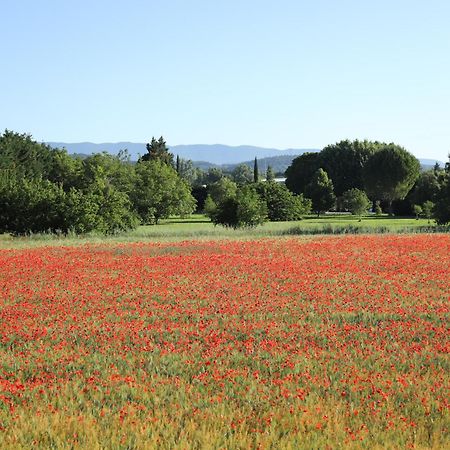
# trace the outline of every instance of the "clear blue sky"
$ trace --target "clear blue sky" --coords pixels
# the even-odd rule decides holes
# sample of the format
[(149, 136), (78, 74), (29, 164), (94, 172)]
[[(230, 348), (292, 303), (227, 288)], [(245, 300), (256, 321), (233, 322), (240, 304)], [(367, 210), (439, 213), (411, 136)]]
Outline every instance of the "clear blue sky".
[(244, 144), (281, 148), (319, 148), (342, 139), (370, 139), (399, 143), (418, 156), (446, 161), (450, 146), (450, 0), (444, 0), (229, 0), (225, 1), (203, 0), (89, 0), (2, 0), (0, 35), (1, 66), (0, 75), (0, 128), (30, 133), (38, 140), (73, 142), (112, 142), (121, 141), (146, 142), (153, 136), (163, 135), (170, 144), (219, 143), (234, 145)]

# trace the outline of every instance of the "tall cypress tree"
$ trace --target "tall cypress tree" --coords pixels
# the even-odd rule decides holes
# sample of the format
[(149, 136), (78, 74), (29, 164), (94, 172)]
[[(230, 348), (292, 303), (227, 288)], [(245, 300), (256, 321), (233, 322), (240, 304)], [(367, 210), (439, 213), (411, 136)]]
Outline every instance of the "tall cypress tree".
[(254, 166), (254, 181), (256, 184), (259, 180), (259, 176), (258, 165), (257, 158), (255, 155)]

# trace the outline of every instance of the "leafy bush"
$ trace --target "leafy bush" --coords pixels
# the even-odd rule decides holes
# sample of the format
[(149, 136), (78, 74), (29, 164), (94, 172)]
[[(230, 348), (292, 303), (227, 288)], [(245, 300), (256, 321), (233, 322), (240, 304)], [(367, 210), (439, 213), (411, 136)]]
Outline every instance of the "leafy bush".
[(343, 193), (343, 206), (354, 215), (360, 216), (366, 213), (370, 207), (371, 203), (365, 192), (356, 188), (354, 188), (347, 191)]
[(267, 220), (267, 207), (264, 201), (260, 198), (255, 190), (252, 186), (245, 186), (237, 192), (236, 196), (231, 196), (226, 198), (210, 210), (210, 217), (214, 224), (219, 224), (230, 228), (253, 227), (262, 224)]
[(285, 184), (277, 183), (273, 182), (261, 182), (257, 184), (256, 189), (261, 198), (266, 202), (268, 211), (268, 219), (271, 221), (288, 221), (301, 219), (303, 215), (310, 213), (311, 209), (311, 202), (309, 199), (305, 199), (302, 194), (295, 195), (287, 188)]
[(191, 213), (195, 210), (196, 200), (191, 196), (190, 188), (186, 181), (179, 177), (174, 168), (158, 159), (149, 161), (141, 161), (136, 166), (136, 182), (133, 190), (131, 194), (131, 199), (134, 207), (143, 222), (148, 224), (157, 223), (160, 219), (169, 217), (171, 215), (187, 215)]

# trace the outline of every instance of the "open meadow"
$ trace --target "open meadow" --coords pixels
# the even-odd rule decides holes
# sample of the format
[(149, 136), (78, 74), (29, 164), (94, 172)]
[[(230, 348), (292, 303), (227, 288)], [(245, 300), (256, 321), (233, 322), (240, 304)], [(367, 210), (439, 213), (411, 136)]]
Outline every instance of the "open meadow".
[(379, 216), (372, 215), (363, 216), (361, 221), (355, 216), (344, 214), (330, 214), (319, 216), (307, 216), (303, 220), (293, 221), (268, 222), (258, 227), (235, 229), (214, 225), (208, 217), (202, 214), (194, 214), (182, 219), (174, 217), (162, 220), (156, 225), (150, 225), (140, 226), (135, 229), (107, 236), (101, 233), (94, 232), (82, 235), (71, 234), (65, 235), (58, 235), (54, 233), (39, 233), (13, 237), (7, 234), (0, 234), (0, 248), (26, 248), (47, 245), (77, 245), (90, 243), (119, 242), (131, 242), (156, 241), (161, 242), (191, 240), (233, 239), (258, 239), (268, 237), (299, 236), (304, 235), (385, 233), (435, 233), (450, 232), (450, 226), (439, 226), (433, 221), (421, 218), (417, 220), (410, 217), (391, 217), (387, 215)]
[(103, 242), (64, 247), (45, 241), (33, 248), (3, 248), (0, 253), (0, 449), (56, 448), (117, 449), (171, 448), (429, 448), (440, 449), (449, 444), (449, 360), (450, 238), (448, 234), (359, 235), (203, 240), (172, 242)]

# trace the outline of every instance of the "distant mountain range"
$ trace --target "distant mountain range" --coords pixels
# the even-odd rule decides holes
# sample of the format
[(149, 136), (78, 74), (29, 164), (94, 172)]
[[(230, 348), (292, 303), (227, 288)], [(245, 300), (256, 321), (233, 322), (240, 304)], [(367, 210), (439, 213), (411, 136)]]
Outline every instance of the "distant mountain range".
[[(257, 157), (260, 171), (265, 171), (269, 164), (276, 173), (283, 173), (291, 163), (293, 158), (306, 152), (317, 152), (321, 149), (308, 148), (304, 149), (289, 149), (281, 150), (273, 148), (267, 148), (252, 146), (231, 146), (219, 144), (208, 145), (204, 144), (195, 144), (193, 145), (182, 145), (168, 146), (173, 155), (178, 155), (182, 158), (192, 160), (195, 166), (204, 169), (211, 167), (218, 166), (226, 170), (232, 170), (237, 164), (242, 163), (252, 166), (255, 157)], [(98, 144), (87, 142), (75, 143), (47, 142), (47, 144), (55, 148), (65, 148), (71, 154), (82, 156), (105, 151), (111, 154), (118, 154), (120, 150), (127, 150), (132, 160), (136, 161), (141, 156), (146, 153), (146, 143), (123, 142), (113, 143), (102, 143)], [(429, 159), (418, 159), (424, 169), (432, 168), (437, 161), (443, 167), (443, 162)]]
[[(198, 144), (194, 145), (182, 145), (168, 146), (170, 150), (174, 155), (178, 155), (182, 158), (198, 162), (203, 162), (215, 165), (232, 164), (237, 164), (245, 161), (252, 160), (256, 157), (259, 159), (267, 157), (292, 155), (296, 156), (308, 151), (313, 152), (321, 151), (318, 149), (291, 149), (281, 150), (273, 148), (265, 148), (253, 146), (230, 146), (218, 144), (209, 145), (203, 144)], [(105, 151), (112, 154), (116, 154), (121, 150), (127, 149), (133, 161), (146, 153), (146, 144), (142, 143), (123, 142), (115, 143), (105, 143), (97, 144), (88, 142), (74, 143), (48, 142), (47, 144), (55, 148), (66, 148), (70, 154), (84, 154), (88, 155)]]

